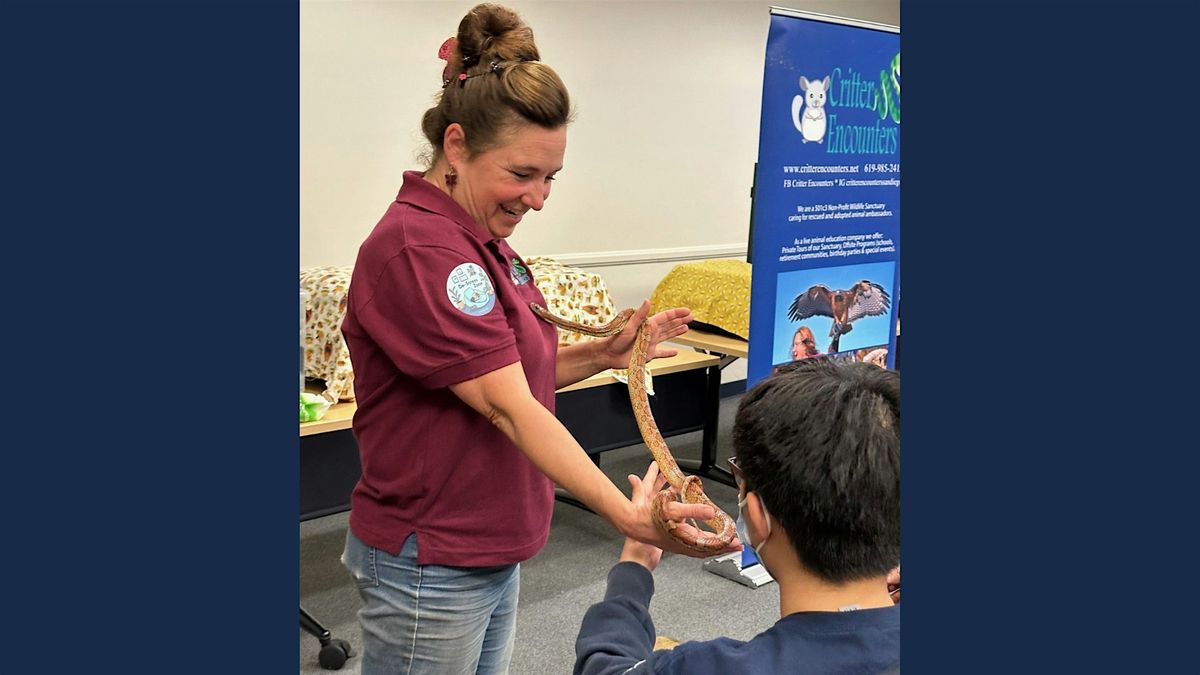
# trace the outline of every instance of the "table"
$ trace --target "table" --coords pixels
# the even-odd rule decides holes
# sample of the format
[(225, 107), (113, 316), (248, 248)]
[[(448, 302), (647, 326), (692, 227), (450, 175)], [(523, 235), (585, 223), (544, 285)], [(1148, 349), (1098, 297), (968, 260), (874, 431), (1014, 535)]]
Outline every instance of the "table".
[[(682, 351), (673, 357), (657, 359), (649, 364), (656, 396), (651, 397), (651, 410), (664, 437), (702, 430), (702, 457), (699, 462), (682, 460), (680, 466), (702, 475), (709, 474), (716, 461), (716, 438), (720, 380), (720, 359), (716, 356), (694, 352)], [(361, 471), (357, 448), (351, 429), (356, 403), (344, 402), (333, 405), (321, 420), (299, 424), (300, 448), (300, 521), (345, 511), (349, 508), (350, 496)], [(633, 417), (626, 386), (618, 381), (609, 370), (558, 390), (556, 397), (556, 415), (596, 463), (603, 451), (641, 443), (641, 437)], [(560, 500), (578, 505), (572, 496), (560, 492)], [(732, 478), (715, 474), (715, 479), (732, 485)]]
[(712, 333), (697, 329), (690, 329), (687, 333), (671, 339), (670, 342), (690, 347), (711, 354), (717, 355), (721, 360), (720, 366), (723, 368), (738, 358), (746, 358), (748, 354), (748, 341), (737, 337)]

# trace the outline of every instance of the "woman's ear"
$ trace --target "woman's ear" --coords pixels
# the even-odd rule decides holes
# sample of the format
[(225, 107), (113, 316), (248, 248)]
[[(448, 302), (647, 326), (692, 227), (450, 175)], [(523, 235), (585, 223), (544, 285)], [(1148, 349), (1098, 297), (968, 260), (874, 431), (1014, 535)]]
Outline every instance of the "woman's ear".
[(453, 166), (461, 166), (461, 163), (466, 161), (469, 154), (465, 138), (465, 131), (459, 123), (451, 123), (444, 132), (443, 141), (443, 148), (445, 155)]

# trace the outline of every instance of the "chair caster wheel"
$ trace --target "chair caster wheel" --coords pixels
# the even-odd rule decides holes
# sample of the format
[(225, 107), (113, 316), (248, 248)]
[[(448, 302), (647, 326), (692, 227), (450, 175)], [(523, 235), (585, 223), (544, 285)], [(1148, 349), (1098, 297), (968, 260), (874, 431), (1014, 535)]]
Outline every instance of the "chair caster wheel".
[(351, 646), (346, 640), (336, 639), (325, 645), (321, 649), (318, 656), (318, 660), (322, 668), (328, 670), (338, 670), (342, 668), (346, 661), (353, 653)]

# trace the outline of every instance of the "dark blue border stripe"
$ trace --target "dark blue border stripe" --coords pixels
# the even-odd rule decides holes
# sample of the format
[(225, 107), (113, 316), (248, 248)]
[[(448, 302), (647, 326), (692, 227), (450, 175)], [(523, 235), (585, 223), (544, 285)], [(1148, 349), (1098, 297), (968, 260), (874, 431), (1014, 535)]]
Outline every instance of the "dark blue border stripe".
[(903, 541), (906, 591), (904, 671), (913, 673), (1196, 673), (1198, 536), (1197, 469), (1195, 318), (1189, 289), (1195, 286), (1197, 135), (1189, 128), (1196, 106), (1195, 3), (907, 2), (901, 3), (905, 114), (903, 131), (904, 437)]
[[(6, 317), (0, 352), (8, 355), (0, 495), (5, 554), (0, 557), (0, 631), (8, 648), (0, 668), (12, 672), (295, 672), (296, 502), (292, 339), (297, 243), (297, 4), (73, 3), (8, 2), (0, 6), (0, 177)], [(1193, 45), (1195, 3), (944, 3), (902, 2), (908, 93), (904, 132), (904, 458), (905, 670), (909, 672), (1171, 673), (1195, 671), (1197, 490), (1193, 336), (1197, 334), (1186, 290), (1194, 286), (1197, 139), (1186, 124), (1196, 106)], [(1131, 133), (1118, 112), (1128, 92), (1136, 112)], [(1011, 110), (1030, 91), (1033, 122)]]
[(6, 368), (0, 499), (5, 553), (0, 558), (0, 634), (6, 647), (0, 670), (25, 673), (295, 673), (298, 571), (296, 556), (297, 479), (295, 430), (298, 227), (298, 5), (294, 2), (16, 2), (0, 4), (2, 261), (6, 302), (2, 349)]

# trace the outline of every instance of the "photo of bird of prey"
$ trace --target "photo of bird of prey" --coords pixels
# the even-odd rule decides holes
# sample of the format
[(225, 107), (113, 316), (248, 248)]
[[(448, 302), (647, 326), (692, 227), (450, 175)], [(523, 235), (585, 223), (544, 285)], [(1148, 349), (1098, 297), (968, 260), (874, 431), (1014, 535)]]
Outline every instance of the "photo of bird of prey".
[(833, 290), (821, 284), (815, 285), (796, 297), (788, 309), (788, 316), (794, 322), (814, 316), (830, 317), (834, 320), (828, 335), (836, 341), (841, 335), (851, 332), (853, 322), (863, 317), (883, 315), (890, 309), (891, 298), (881, 285), (864, 279), (856, 283), (849, 290)]

